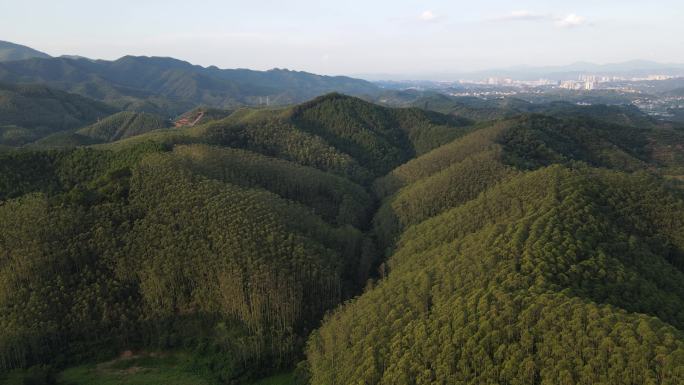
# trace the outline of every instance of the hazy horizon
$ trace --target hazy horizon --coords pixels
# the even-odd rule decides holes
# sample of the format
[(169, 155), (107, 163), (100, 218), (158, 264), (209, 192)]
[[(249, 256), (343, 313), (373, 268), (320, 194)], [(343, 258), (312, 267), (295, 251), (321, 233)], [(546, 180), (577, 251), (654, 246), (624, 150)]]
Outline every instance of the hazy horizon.
[(578, 62), (613, 63), (635, 60), (646, 60), (664, 63), (684, 63), (684, 25), (678, 22), (684, 14), (684, 4), (671, 0), (659, 1), (657, 6), (633, 0), (576, 1), (571, 6), (538, 1), (522, 1), (512, 5), (501, 0), (480, 2), (465, 9), (460, 5), (445, 1), (362, 2), (354, 0), (341, 4), (322, 4), (312, 1), (296, 1), (285, 4), (271, 0), (253, 4), (207, 1), (200, 4), (176, 1), (122, 1), (117, 4), (94, 4), (80, 0), (69, 0), (57, 4), (34, 1), (4, 3), (0, 39), (28, 46), (54, 56), (79, 55), (96, 59), (112, 60), (127, 55), (161, 56), (178, 58), (199, 65), (262, 70), (280, 68), (324, 74), (355, 76), (377, 74), (400, 75), (471, 72), (525, 66), (560, 66)]

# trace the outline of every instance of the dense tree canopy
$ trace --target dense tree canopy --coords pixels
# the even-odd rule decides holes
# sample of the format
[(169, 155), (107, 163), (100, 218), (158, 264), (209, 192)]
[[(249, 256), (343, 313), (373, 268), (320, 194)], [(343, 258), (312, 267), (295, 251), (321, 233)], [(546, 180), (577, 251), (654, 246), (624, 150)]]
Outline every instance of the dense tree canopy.
[[(306, 333), (325, 311), (355, 290), (358, 281), (365, 279), (372, 256), (361, 233), (347, 222), (363, 221), (369, 200), (363, 189), (343, 179), (314, 170), (238, 150), (178, 148), (173, 154), (153, 145), (121, 152), (80, 150), (6, 154), (4, 159), (14, 163), (3, 175), (6, 199), (0, 207), (2, 257), (0, 311), (0, 362), (5, 369), (43, 362), (72, 361), (89, 354), (132, 346), (193, 347), (225, 362), (228, 367), (216, 370), (226, 381), (242, 376), (249, 367), (276, 368), (291, 362)], [(220, 154), (219, 165), (244, 164), (243, 174), (223, 175), (210, 164), (195, 164), (203, 150)], [(299, 182), (319, 189), (300, 199), (310, 207), (295, 203), (263, 188), (290, 195)], [(271, 164), (292, 177), (279, 183), (268, 178)], [(346, 187), (349, 195), (326, 195), (325, 191), (334, 191), (334, 185)], [(29, 164), (44, 172), (31, 182)], [(316, 207), (327, 213), (330, 224), (314, 213)], [(12, 180), (25, 180), (25, 185), (15, 185)], [(249, 175), (253, 181), (241, 180)], [(240, 185), (229, 183), (241, 179)]]
[(587, 384), (680, 383), (684, 377), (683, 293), (684, 273), (684, 201), (653, 176), (552, 166), (489, 188), (474, 199), (408, 229), (400, 239), (395, 254), (389, 259), (389, 277), (327, 318), (322, 328), (311, 336), (308, 349), (313, 384), (353, 383), (406, 384), (496, 383)]
[(81, 96), (55, 90), (39, 85), (22, 85), (0, 84), (0, 144), (14, 146), (27, 144), (47, 135), (60, 131), (80, 128), (117, 111), (112, 107)]
[(517, 384), (675, 384), (684, 380), (684, 291), (684, 197), (679, 189), (653, 173), (656, 168), (670, 173), (682, 163), (666, 149), (681, 141), (676, 130), (636, 128), (584, 118), (561, 119), (538, 115), (530, 115), (484, 124), (470, 134), (405, 163), (374, 183), (374, 190), (385, 199), (375, 217), (373, 230), (382, 249), (389, 251), (389, 259), (380, 269), (384, 279), (368, 286), (364, 294), (331, 313), (309, 340), (307, 352), (312, 384), (471, 384), (492, 383)]

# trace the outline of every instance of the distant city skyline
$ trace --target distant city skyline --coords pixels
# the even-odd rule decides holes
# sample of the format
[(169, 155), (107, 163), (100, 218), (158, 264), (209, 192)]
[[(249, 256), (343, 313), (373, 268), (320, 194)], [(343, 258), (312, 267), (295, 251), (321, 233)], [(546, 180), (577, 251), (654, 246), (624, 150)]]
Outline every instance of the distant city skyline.
[(53, 55), (79, 55), (110, 60), (126, 55), (170, 56), (204, 66), (215, 65), (222, 68), (247, 68), (264, 70), (276, 67), (326, 74), (417, 74), (469, 72), (517, 66), (544, 66), (565, 65), (579, 61), (610, 63), (641, 59), (667, 63), (684, 63), (684, 23), (684, 2), (672, 0), (647, 2), (633, 0), (521, 1), (512, 4), (503, 0), (483, 1), (467, 5), (445, 0), (366, 1), (350, 0), (345, 2), (289, 1), (264, 0), (257, 3), (230, 1), (122, 0), (115, 3), (103, 3), (81, 0), (20, 2), (1, 0), (0, 39), (26, 45)]

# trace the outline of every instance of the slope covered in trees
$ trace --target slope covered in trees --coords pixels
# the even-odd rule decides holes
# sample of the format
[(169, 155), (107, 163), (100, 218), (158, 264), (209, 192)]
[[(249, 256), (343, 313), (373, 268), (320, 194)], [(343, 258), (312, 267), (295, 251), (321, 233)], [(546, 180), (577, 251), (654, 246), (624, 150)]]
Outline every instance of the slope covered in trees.
[(345, 177), (363, 185), (370, 184), (374, 178), (390, 170), (416, 154), (424, 152), (465, 134), (471, 130), (470, 121), (415, 109), (393, 109), (379, 106), (351, 97), (338, 94), (329, 94), (298, 106), (278, 109), (238, 109), (226, 118), (190, 127), (185, 127), (133, 137), (113, 144), (116, 148), (122, 148), (149, 140), (159, 141), (169, 145), (199, 143), (242, 148), (269, 156), (280, 158)]
[(85, 126), (117, 111), (112, 107), (81, 96), (52, 89), (39, 85), (20, 85), (0, 84), (0, 144), (15, 146), (26, 144), (53, 133)]
[(530, 169), (554, 163), (569, 163), (581, 161), (597, 167), (607, 167), (630, 171), (646, 168), (680, 167), (682, 160), (667, 149), (678, 148), (683, 138), (679, 129), (668, 127), (639, 127), (609, 123), (585, 117), (571, 118), (558, 118), (537, 114), (521, 116), (477, 125), (478, 129), (463, 137), (402, 165), (375, 182), (375, 187), (381, 197), (390, 195), (402, 187), (440, 171), (472, 155), (487, 150), (500, 148), (505, 150), (503, 154), (505, 163), (524, 169)]
[(412, 156), (467, 132), (464, 121), (418, 110), (392, 110), (335, 94), (301, 106), (276, 110), (241, 110), (224, 119), (192, 127), (163, 130), (127, 137), (147, 127), (148, 116), (121, 112), (75, 133), (99, 141), (122, 140), (89, 148), (42, 150), (17, 150), (0, 153), (0, 209), (2, 260), (0, 269), (0, 364), (4, 370), (48, 363), (59, 366), (99, 357), (105, 358), (125, 349), (180, 348), (191, 351), (197, 370), (208, 371), (219, 381), (235, 383), (293, 365), (300, 357), (305, 339), (327, 311), (359, 291), (377, 262), (374, 242), (363, 230), (368, 229), (375, 202), (368, 189), (371, 178)]
[[(216, 174), (212, 164), (197, 164), (197, 149), (178, 149), (176, 153), (167, 153), (155, 145), (115, 153), (103, 150), (75, 150), (3, 154), (1, 219), (3, 262), (0, 272), (0, 330), (0, 362), (4, 369), (48, 362), (65, 363), (136, 347), (179, 348), (195, 349), (198, 363), (226, 382), (288, 365), (301, 347), (302, 339), (325, 311), (350, 294), (367, 273), (359, 270), (365, 242), (361, 233), (349, 225), (333, 226), (314, 213), (314, 206), (326, 210), (331, 222), (361, 220), (368, 198), (360, 188), (325, 174), (326, 180), (316, 180), (318, 172), (275, 160), (271, 161), (295, 178), (274, 183), (269, 177), (269, 159), (227, 151), (226, 157), (210, 160), (228, 168), (236, 164), (250, 166), (234, 179), (249, 174), (256, 182), (287, 195), (302, 181), (323, 191), (318, 200), (313, 190), (305, 200), (313, 208), (295, 203), (249, 182), (252, 188), (229, 183), (234, 178)], [(329, 184), (347, 185), (350, 194), (327, 200), (323, 192), (334, 190)], [(337, 201), (345, 213), (333, 212)]]
[(215, 147), (204, 145), (181, 145), (174, 148), (174, 158), (197, 173), (245, 187), (261, 187), (291, 200), (305, 204), (329, 222), (341, 225), (348, 224), (362, 228), (368, 221), (369, 209), (372, 203), (371, 197), (362, 187), (344, 178), (324, 172), (312, 167), (301, 166), (291, 162), (240, 149)]
[(65, 148), (98, 144), (111, 142), (143, 134), (152, 131), (170, 127), (170, 122), (159, 116), (153, 114), (128, 112), (125, 111), (116, 113), (100, 120), (88, 126), (75, 130), (61, 131), (42, 138), (31, 144), (33, 147), (52, 148)]
[(226, 120), (213, 123), (203, 129), (212, 142), (227, 144), (235, 143), (266, 153), (279, 155), (303, 164), (321, 168), (365, 182), (390, 170), (416, 154), (424, 152), (449, 141), (469, 131), (469, 121), (414, 109), (393, 109), (377, 106), (359, 99), (337, 94), (329, 94), (298, 106), (281, 110), (266, 110), (258, 112), (239, 111)]
[(683, 143), (674, 130), (664, 139), (663, 129), (640, 129), (584, 119), (561, 119), (532, 115), (492, 123), (401, 166), (375, 183), (376, 192), (386, 197), (373, 222), (379, 246), (392, 254), (381, 269), (384, 280), (369, 286), (364, 294), (330, 314), (309, 340), (307, 352), (312, 384), (432, 384), (436, 383), (581, 384), (676, 384), (684, 380), (684, 343), (682, 306), (684, 299), (684, 197), (680, 190), (651, 171), (667, 171), (673, 166), (652, 150)]
[(38, 51), (29, 47), (5, 41), (0, 41), (0, 62), (1, 62), (30, 59), (31, 58), (50, 58), (50, 55), (43, 52)]
[(556, 118), (540, 115), (531, 115), (512, 118), (482, 125), (480, 129), (398, 167), (386, 176), (376, 180), (374, 186), (378, 195), (388, 197), (379, 210), (374, 221), (381, 247), (388, 247), (405, 227), (418, 223), (447, 209), (461, 204), (476, 197), (481, 192), (503, 180), (517, 176), (522, 171), (557, 163), (570, 165), (580, 161), (596, 167), (603, 167), (629, 171), (644, 169), (658, 169), (666, 174), (679, 173), (684, 162), (671, 151), (684, 141), (678, 130), (662, 128), (656, 130), (617, 125), (584, 118)]
[(138, 135), (154, 130), (169, 127), (169, 122), (159, 116), (145, 113), (121, 112), (103, 119), (92, 125), (79, 129), (76, 133), (101, 142), (110, 142)]
[(61, 58), (40, 59), (36, 58), (20, 61), (0, 63), (0, 81), (10, 83), (30, 83), (37, 82), (66, 91), (76, 93), (112, 104), (122, 109), (177, 115), (199, 105), (222, 108), (244, 105), (284, 105), (301, 102), (323, 94), (335, 91), (355, 95), (374, 94), (379, 89), (367, 81), (340, 76), (322, 76), (309, 73), (277, 69), (266, 71), (255, 71), (240, 69), (219, 69), (215, 67), (202, 67), (172, 58), (126, 56), (113, 61)]
[[(468, 118), (478, 121), (485, 121), (515, 116), (516, 114), (522, 112), (509, 105), (506, 105), (499, 100), (487, 100), (475, 97), (456, 97), (440, 94), (433, 94), (420, 97), (408, 104), (426, 110), (436, 111), (441, 113)], [(528, 104), (524, 102), (516, 99), (516, 101)]]
[(464, 203), (478, 196), (481, 192), (503, 180), (517, 176), (520, 172), (502, 162), (503, 153), (500, 147), (494, 145), (491, 150), (468, 156), (444, 169), (407, 186), (388, 199), (382, 204), (374, 218), (374, 226), (379, 246), (383, 249), (390, 247), (404, 228), (421, 222), (447, 209)]
[(673, 384), (681, 382), (684, 345), (682, 330), (682, 225), (682, 198), (652, 176), (552, 165), (494, 187), (470, 201), (405, 231), (391, 260), (388, 278), (353, 302), (336, 311), (310, 339), (308, 352), (313, 384), (350, 383), (464, 383), (617, 384), (650, 383)]
[(408, 104), (423, 109), (480, 121), (509, 118), (522, 114), (536, 113), (567, 118), (589, 118), (605, 122), (631, 126), (650, 127), (655, 125), (655, 121), (636, 107), (631, 105), (607, 105), (603, 104), (581, 105), (572, 102), (556, 100), (551, 96), (546, 100), (533, 102), (513, 97), (508, 97), (501, 99), (485, 99), (474, 97), (457, 97), (440, 94), (422, 96)]

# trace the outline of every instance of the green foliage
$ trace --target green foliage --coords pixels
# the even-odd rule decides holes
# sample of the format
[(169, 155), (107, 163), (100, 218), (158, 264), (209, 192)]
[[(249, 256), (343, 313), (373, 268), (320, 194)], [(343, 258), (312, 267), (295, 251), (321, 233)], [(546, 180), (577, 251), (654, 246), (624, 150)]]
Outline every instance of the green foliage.
[(605, 123), (600, 121), (582, 118), (572, 119), (561, 119), (540, 115), (524, 115), (510, 119), (481, 124), (478, 129), (443, 146), (437, 148), (398, 167), (385, 176), (375, 181), (375, 190), (379, 196), (389, 196), (405, 186), (442, 170), (474, 154), (493, 149), (502, 149), (501, 162), (522, 169), (532, 169), (556, 163), (570, 163), (580, 161), (599, 167), (607, 167), (633, 171), (645, 168), (649, 162), (655, 163), (652, 147), (657, 144), (672, 143), (667, 139), (658, 139), (659, 131)]
[(269, 120), (246, 123), (236, 123), (229, 120), (210, 123), (203, 128), (206, 132), (205, 136), (209, 143), (225, 146), (243, 148), (270, 156), (289, 160), (305, 166), (313, 167), (345, 177), (349, 178), (359, 183), (366, 183), (372, 178), (369, 170), (359, 164), (354, 158), (332, 146), (322, 138), (297, 129), (292, 125), (277, 119), (267, 119)]
[[(675, 127), (623, 126), (584, 116), (558, 117), (527, 115), (470, 126), (471, 121), (416, 109), (389, 109), (335, 94), (287, 109), (240, 109), (223, 118), (194, 126), (144, 132), (162, 120), (146, 114), (120, 113), (85, 129), (48, 137), (41, 144), (85, 144), (86, 134), (110, 142), (85, 148), (0, 150), (0, 377), (4, 381), (52, 381), (53, 369), (80, 364), (55, 378), (65, 383), (252, 383), (260, 377), (263, 384), (559, 384), (679, 384), (684, 376), (684, 198), (678, 178), (684, 165), (677, 152), (684, 139)], [(125, 350), (182, 352), (108, 361)], [(150, 59), (180, 83), (186, 81), (174, 63)], [(140, 70), (139, 83), (151, 74), (135, 59), (116, 63)], [(510, 109), (523, 108), (525, 103), (508, 100)], [(387, 260), (378, 260), (377, 250), (387, 251)]]
[(46, 366), (34, 366), (27, 369), (16, 369), (4, 375), (0, 374), (0, 381), (6, 385), (56, 385), (55, 372), (53, 368)]
[(437, 148), (398, 167), (385, 176), (376, 180), (374, 184), (374, 190), (379, 196), (384, 197), (391, 195), (403, 187), (440, 171), (455, 163), (459, 163), (470, 156), (496, 147), (495, 140), (507, 127), (506, 122), (500, 122), (484, 126), (456, 140)]
[(529, 169), (556, 163), (565, 163), (571, 161), (583, 161), (595, 166), (615, 168), (632, 171), (644, 168), (650, 156), (646, 131), (648, 130), (605, 123), (593, 120), (579, 119), (563, 120), (537, 115), (530, 115), (512, 120), (509, 129), (504, 132), (498, 140), (504, 147), (506, 162), (524, 169)]
[(216, 179), (247, 187), (261, 187), (284, 197), (311, 207), (319, 215), (331, 223), (340, 225), (347, 224), (357, 227), (363, 227), (368, 221), (368, 210), (372, 203), (370, 196), (363, 188), (341, 177), (323, 172), (317, 169), (298, 165), (294, 163), (239, 149), (226, 149), (201, 145), (191, 145), (174, 147), (174, 154), (179, 161), (194, 172)]
[(149, 153), (162, 151), (166, 148), (158, 143), (148, 142), (143, 142), (120, 151), (101, 151), (85, 148), (43, 151), (11, 150), (0, 154), (0, 201), (5, 199), (18, 197), (24, 194), (36, 192), (41, 192), (52, 195), (64, 192), (92, 190), (98, 188), (105, 188), (107, 184), (115, 179)]
[(601, 100), (588, 100), (592, 103), (588, 105), (579, 105), (573, 100), (562, 101), (563, 97), (559, 95), (549, 95), (548, 93), (541, 96), (535, 95), (520, 95), (520, 97), (526, 98), (532, 102), (515, 97), (508, 97), (501, 99), (485, 99), (474, 97), (457, 97), (440, 94), (427, 95), (416, 99), (410, 105), (420, 108), (479, 121), (487, 121), (510, 118), (517, 115), (534, 113), (567, 118), (588, 118), (608, 123), (639, 127), (653, 127), (657, 122), (634, 106), (629, 104), (625, 105), (625, 100), (612, 100), (608, 97), (597, 97)]
[(503, 164), (500, 159), (502, 150), (498, 148), (470, 156), (428, 177), (422, 179), (402, 189), (396, 194), (385, 201), (378, 211), (374, 219), (375, 234), (378, 238), (379, 246), (384, 249), (391, 246), (396, 238), (404, 228), (419, 223), (452, 207), (458, 206), (477, 197), (481, 192), (502, 181), (520, 175), (511, 167)]
[(250, 385), (300, 385), (293, 376), (291, 373), (285, 373), (287, 374), (282, 374), (269, 377), (255, 382)]
[(30, 152), (12, 150), (4, 152), (0, 152), (0, 201), (9, 198), (14, 198), (30, 192), (40, 191), (47, 192), (55, 192), (60, 190), (61, 186), (58, 176), (56, 174), (56, 153), (44, 152)]
[(55, 149), (70, 148), (93, 145), (99, 143), (99, 140), (82, 135), (76, 132), (68, 131), (60, 131), (37, 140), (26, 147), (45, 149)]
[(222, 121), (212, 123), (202, 128), (209, 142), (228, 146), (245, 148), (271, 156), (280, 157), (347, 177), (362, 184), (369, 184), (372, 177), (383, 174), (407, 160), (416, 153), (421, 153), (461, 136), (470, 129), (464, 126), (470, 122), (414, 109), (388, 109), (353, 98), (337, 94), (331, 94), (292, 108), (279, 111), (239, 111)]
[(675, 131), (620, 126), (586, 118), (562, 119), (532, 115), (485, 124), (474, 132), (408, 162), (375, 182), (374, 189), (385, 199), (374, 219), (374, 231), (381, 247), (395, 251), (380, 270), (384, 280), (369, 285), (365, 293), (332, 313), (309, 339), (307, 352), (312, 384), (432, 384), (436, 383), (579, 384), (680, 383), (684, 378), (684, 311), (684, 237), (684, 198), (674, 185), (645, 172), (631, 174), (590, 168), (596, 166), (628, 171), (666, 167), (669, 173), (678, 161), (666, 147), (681, 142)]
[(334, 146), (351, 155), (378, 175), (383, 174), (412, 157), (416, 153), (420, 154), (454, 139), (467, 131), (465, 127), (469, 121), (414, 109), (395, 109), (383, 108), (361, 100), (338, 94), (331, 94), (313, 100), (292, 109), (291, 118), (295, 125), (322, 137)]
[(138, 135), (154, 130), (168, 127), (169, 123), (161, 117), (145, 113), (121, 112), (103, 119), (92, 125), (78, 130), (77, 133), (81, 135), (92, 139), (99, 142), (110, 142)]
[(526, 105), (523, 101), (515, 99), (513, 101), (518, 103), (505, 103), (498, 100), (487, 100), (474, 97), (453, 97), (441, 94), (435, 94), (421, 97), (411, 103), (411, 105), (423, 109), (466, 118), (478, 121), (489, 121), (497, 119), (508, 118), (523, 112), (514, 107), (521, 104)]
[(307, 331), (314, 327), (324, 312), (355, 292), (358, 283), (366, 279), (374, 253), (360, 232), (349, 224), (365, 225), (371, 200), (364, 189), (347, 180), (322, 171), (238, 149), (223, 149), (201, 145), (179, 146), (169, 153), (164, 145), (143, 141), (116, 151), (89, 149), (8, 152), (3, 155), (0, 214), (0, 242), (3, 260), (0, 271), (0, 364), (4, 369), (23, 367), (35, 362), (51, 362), (58, 365), (105, 357), (128, 347), (183, 347), (193, 349), (196, 369), (221, 382), (240, 381), (290, 366), (298, 357)]
[(684, 204), (680, 196), (664, 187), (657, 178), (586, 169), (571, 170), (556, 166), (540, 170), (490, 188), (476, 198), (405, 231), (391, 260), (389, 278), (330, 316), (309, 341), (308, 352), (313, 384), (358, 383), (558, 383), (559, 379), (582, 384), (681, 383), (684, 346), (682, 306), (684, 302), (682, 260), (684, 225)]
[(91, 123), (114, 112), (114, 108), (87, 98), (37, 85), (16, 85), (0, 84), (0, 144), (16, 146), (32, 142), (45, 136), (56, 132), (78, 128)]

